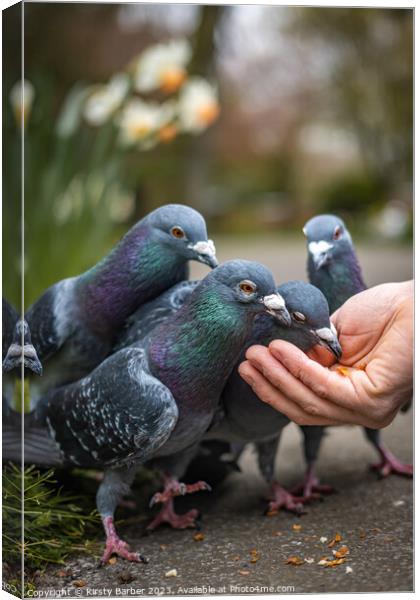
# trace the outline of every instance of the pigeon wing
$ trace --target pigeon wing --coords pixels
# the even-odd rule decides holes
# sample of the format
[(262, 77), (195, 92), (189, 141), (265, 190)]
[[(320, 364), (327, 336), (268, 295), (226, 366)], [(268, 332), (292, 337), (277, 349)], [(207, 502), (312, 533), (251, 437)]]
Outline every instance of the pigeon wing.
[(25, 314), (25, 319), (31, 331), (32, 343), (36, 350), (39, 358), (42, 362), (52, 356), (61, 346), (70, 332), (74, 319), (72, 314), (66, 307), (67, 304), (71, 304), (73, 299), (72, 294), (74, 287), (73, 278), (61, 281), (47, 289), (33, 305), (28, 310)]
[(147, 460), (166, 441), (175, 425), (178, 417), (177, 405), (169, 389), (149, 373), (144, 347), (130, 347), (117, 352), (102, 363), (88, 376), (78, 382), (56, 389), (48, 394), (44, 415), (51, 434), (60, 448), (65, 460), (81, 466), (113, 467)]
[(143, 339), (157, 326), (177, 312), (187, 299), (198, 284), (198, 281), (182, 281), (171, 288), (162, 294), (157, 298), (144, 304), (134, 313), (128, 319), (124, 330), (119, 337), (115, 345), (114, 350), (119, 350)]

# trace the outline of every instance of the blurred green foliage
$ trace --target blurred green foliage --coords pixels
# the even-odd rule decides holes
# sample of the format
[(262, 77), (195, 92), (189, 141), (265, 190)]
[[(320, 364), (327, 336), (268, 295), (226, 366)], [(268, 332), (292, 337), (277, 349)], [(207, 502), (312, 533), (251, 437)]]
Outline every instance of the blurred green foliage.
[[(48, 285), (67, 276), (76, 275), (96, 262), (118, 238), (121, 232), (111, 216), (112, 202), (123, 202), (126, 191), (119, 177), (120, 154), (115, 146), (115, 137), (112, 122), (95, 131), (88, 128), (77, 128), (69, 136), (60, 136), (57, 132), (52, 111), (47, 109), (54, 98), (47, 84), (38, 83), (39, 95), (25, 135), (25, 302), (27, 306), (37, 298)], [(51, 120), (45, 119), (46, 113), (51, 115)]]
[(348, 172), (338, 175), (327, 183), (324, 188), (320, 189), (318, 193), (318, 203), (320, 211), (329, 212), (338, 212), (342, 211), (355, 214), (365, 211), (367, 207), (375, 203), (380, 205), (383, 201), (384, 195), (386, 188), (383, 181), (379, 180), (374, 174), (365, 173), (359, 171), (355, 172)]

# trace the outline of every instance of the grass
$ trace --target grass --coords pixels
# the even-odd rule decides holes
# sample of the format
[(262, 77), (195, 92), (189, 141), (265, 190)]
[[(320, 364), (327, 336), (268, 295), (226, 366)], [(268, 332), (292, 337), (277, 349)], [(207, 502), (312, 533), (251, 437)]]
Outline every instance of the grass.
[[(25, 567), (32, 568), (42, 567), (49, 563), (64, 564), (66, 557), (73, 552), (85, 552), (89, 554), (96, 554), (98, 550), (98, 543), (88, 541), (88, 532), (94, 530), (100, 522), (99, 515), (93, 510), (86, 510), (86, 499), (79, 496), (64, 493), (57, 483), (53, 470), (42, 471), (34, 466), (27, 467), (22, 471), (18, 466), (10, 464), (3, 468), (3, 556), (8, 564), (20, 563), (22, 551), (24, 553)], [(24, 516), (24, 537), (22, 541), (22, 520)], [(22, 486), (24, 501), (24, 515), (22, 509)]]

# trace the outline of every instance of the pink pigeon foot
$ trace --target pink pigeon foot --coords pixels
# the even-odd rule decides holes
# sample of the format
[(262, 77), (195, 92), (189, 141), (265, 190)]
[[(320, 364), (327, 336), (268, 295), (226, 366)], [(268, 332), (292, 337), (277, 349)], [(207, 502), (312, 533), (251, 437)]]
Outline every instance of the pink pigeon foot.
[(169, 477), (165, 477), (164, 481), (165, 483), (163, 492), (154, 494), (150, 502), (150, 507), (157, 503), (163, 503), (162, 509), (153, 521), (146, 527), (149, 531), (155, 529), (161, 524), (165, 522), (169, 524), (176, 529), (183, 529), (191, 527), (196, 528), (197, 524), (196, 521), (200, 513), (195, 508), (183, 515), (178, 515), (175, 511), (173, 505), (173, 498), (179, 496), (197, 492), (198, 491), (211, 491), (211, 487), (204, 481), (199, 481), (193, 484), (187, 484), (180, 482), (173, 478)]
[(197, 528), (197, 520), (199, 516), (199, 510), (193, 509), (184, 514), (180, 515), (175, 512), (173, 505), (173, 498), (165, 502), (161, 510), (155, 518), (147, 527), (147, 531), (152, 531), (164, 523), (168, 523), (172, 528), (176, 529)]
[(301, 501), (304, 503), (321, 498), (322, 495), (329, 495), (335, 493), (336, 491), (333, 487), (327, 484), (321, 484), (315, 474), (314, 466), (310, 465), (307, 469), (303, 482), (293, 487), (290, 491), (291, 495), (301, 496)]
[(116, 532), (113, 517), (108, 516), (103, 518), (103, 524), (106, 535), (106, 543), (104, 552), (101, 561), (102, 565), (106, 564), (113, 554), (114, 554), (132, 562), (139, 562), (148, 563), (147, 559), (138, 553), (130, 551), (130, 547), (127, 543), (120, 539)]
[(276, 513), (282, 508), (296, 514), (303, 514), (303, 505), (300, 497), (294, 496), (290, 493), (277, 482), (273, 482), (271, 488), (271, 497), (265, 514), (269, 516)]
[(378, 445), (377, 449), (381, 456), (381, 462), (371, 465), (371, 469), (377, 472), (381, 478), (387, 477), (391, 474), (394, 474), (413, 478), (413, 465), (409, 464), (404, 464), (400, 461), (383, 445)]
[(167, 502), (173, 498), (179, 496), (194, 493), (198, 491), (211, 491), (211, 487), (205, 481), (199, 481), (193, 484), (186, 484), (178, 481), (172, 478), (165, 478), (165, 486), (163, 492), (156, 493), (152, 498), (149, 505), (151, 507), (157, 503), (163, 503)]

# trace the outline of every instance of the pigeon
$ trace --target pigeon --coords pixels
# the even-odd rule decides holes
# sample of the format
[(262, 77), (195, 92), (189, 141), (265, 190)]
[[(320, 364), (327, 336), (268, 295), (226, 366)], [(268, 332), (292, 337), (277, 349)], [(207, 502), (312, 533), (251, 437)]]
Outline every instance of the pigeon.
[[(214, 462), (225, 468), (220, 456), (232, 456), (232, 447), (234, 447), (234, 459), (231, 463), (234, 467), (246, 443), (256, 442), (262, 473), (272, 485), (273, 500), (269, 506), (269, 511), (274, 511), (283, 506), (289, 510), (301, 512), (303, 502), (307, 502), (322, 493), (330, 493), (334, 490), (328, 485), (320, 484), (315, 477), (313, 459), (308, 459), (307, 477), (313, 482), (311, 488), (306, 487), (303, 494), (298, 500), (273, 480), (274, 461), (281, 431), (289, 422), (288, 418), (261, 402), (237, 373), (237, 365), (228, 381), (217, 417), (219, 424), (211, 428), (198, 448), (190, 448), (180, 456), (165, 458), (151, 464), (165, 474), (166, 482), (170, 481), (169, 473), (176, 473), (178, 477), (182, 476), (198, 452), (211, 455)], [(307, 350), (317, 344), (327, 346), (337, 357), (341, 352), (334, 328), (330, 325), (328, 304), (322, 293), (312, 285), (299, 281), (292, 281), (276, 288), (285, 301), (289, 313), (295, 315), (290, 328), (283, 326), (267, 315), (257, 317), (252, 334), (245, 347), (241, 360), (243, 360), (247, 348), (256, 343), (267, 344), (273, 339), (281, 337)], [(128, 319), (126, 329), (119, 338), (117, 347), (124, 347), (147, 335), (156, 325), (168, 319), (177, 312), (199, 282), (189, 281), (179, 283), (156, 299), (144, 305)], [(174, 513), (172, 498), (157, 494), (150, 503), (162, 502), (165, 506), (148, 526), (148, 530), (153, 530), (164, 522), (177, 529), (195, 526), (198, 512), (195, 508), (181, 516)], [(306, 445), (308, 452), (314, 453), (312, 438)], [(188, 493), (188, 488), (181, 488), (180, 494)], [(299, 316), (304, 319), (303, 323), (298, 322)], [(221, 442), (225, 442), (225, 447), (220, 447)], [(255, 414), (258, 421), (255, 427)], [(202, 484), (201, 489), (208, 489)]]
[[(246, 382), (240, 376), (237, 368), (245, 357), (247, 349), (254, 344), (267, 345), (274, 339), (281, 339), (291, 342), (306, 352), (317, 345), (325, 346), (337, 358), (341, 356), (341, 349), (334, 326), (330, 321), (328, 304), (322, 292), (312, 285), (302, 281), (291, 281), (277, 287), (277, 291), (284, 299), (292, 319), (290, 327), (284, 327), (276, 318), (264, 314), (257, 317), (254, 324), (253, 330), (244, 347), (239, 362), (233, 370), (223, 391), (221, 403), (222, 417), (210, 429), (206, 435), (206, 439), (219, 439), (239, 444), (254, 443), (257, 450), (259, 466), (263, 476), (271, 486), (271, 500), (268, 507), (268, 513), (275, 512), (282, 508), (298, 513), (302, 512), (302, 503), (314, 498), (313, 493), (309, 493), (302, 497), (297, 497), (284, 489), (274, 477), (274, 466), (277, 450), (283, 429), (290, 423), (288, 417), (261, 401)], [(322, 486), (324, 493), (332, 491), (328, 486)]]
[(116, 335), (129, 315), (141, 305), (187, 277), (187, 261), (196, 260), (214, 268), (217, 264), (214, 243), (208, 239), (205, 221), (197, 211), (185, 205), (168, 204), (154, 210), (132, 227), (110, 253), (92, 268), (78, 276), (65, 279), (51, 286), (28, 310), (25, 317), (31, 331), (33, 343), (44, 366), (45, 372), (42, 383), (36, 386), (31, 384), (31, 407), (35, 406), (37, 399), (50, 388), (77, 380), (91, 371), (110, 353)]
[[(12, 340), (3, 359), (2, 369), (3, 373), (7, 373), (17, 368), (17, 376), (20, 377), (20, 370), (22, 363), (26, 372), (27, 369), (40, 377), (42, 374), (42, 365), (38, 357), (36, 350), (32, 344), (31, 337), (31, 333), (27, 322), (23, 319), (17, 319), (14, 330)], [(3, 304), (4, 307), (4, 299)]]
[(137, 309), (126, 321), (121, 331), (118, 335), (113, 348), (114, 352), (138, 342), (150, 334), (152, 330), (175, 314), (188, 299), (193, 291), (200, 282), (197, 280), (185, 280), (176, 284), (164, 292), (156, 298), (147, 302)]
[(14, 408), (14, 398), (16, 391), (16, 382), (22, 378), (22, 362), (24, 368), (23, 375), (29, 371), (38, 375), (42, 375), (42, 366), (38, 358), (36, 351), (31, 342), (30, 330), (26, 322), (20, 318), (16, 310), (4, 297), (2, 303), (2, 358), (3, 380), (2, 405), (3, 433), (2, 441), (3, 459), (12, 458), (17, 461), (21, 461), (22, 453), (21, 435), (22, 423), (22, 413)]
[[(354, 248), (351, 236), (343, 221), (336, 216), (326, 214), (316, 216), (309, 220), (303, 228), (303, 232), (307, 239), (308, 256), (307, 265), (310, 282), (323, 292), (329, 304), (330, 312), (334, 312), (352, 296), (366, 289), (366, 285), (363, 278), (360, 264)], [(371, 467), (383, 477), (392, 473), (411, 477), (413, 473), (413, 467), (402, 463), (389, 451), (381, 440), (381, 434), (379, 430), (364, 428), (367, 438), (380, 455), (380, 462)]]
[[(144, 339), (114, 353), (81, 380), (49, 391), (37, 406), (37, 419), (46, 423), (61, 455), (72, 465), (105, 469), (105, 474), (97, 494), (97, 508), (102, 518), (107, 544), (101, 561), (105, 564), (113, 553), (136, 562), (144, 560), (140, 554), (130, 551), (129, 547), (117, 534), (114, 523), (114, 512), (120, 498), (127, 494), (139, 465), (157, 457), (173, 457), (198, 443), (211, 423), (223, 388), (238, 358), (252, 327), (254, 317), (261, 312), (267, 312), (290, 324), (291, 320), (282, 297), (277, 293), (272, 275), (266, 267), (254, 262), (236, 260), (226, 262), (209, 273), (195, 288), (188, 299), (169, 322), (162, 323)], [(185, 484), (172, 480), (166, 484), (165, 494), (177, 495)]]

